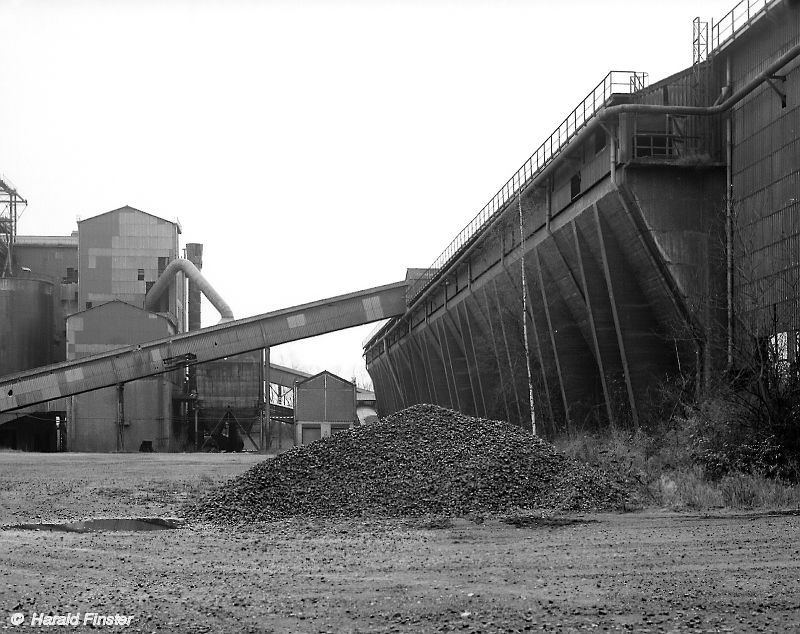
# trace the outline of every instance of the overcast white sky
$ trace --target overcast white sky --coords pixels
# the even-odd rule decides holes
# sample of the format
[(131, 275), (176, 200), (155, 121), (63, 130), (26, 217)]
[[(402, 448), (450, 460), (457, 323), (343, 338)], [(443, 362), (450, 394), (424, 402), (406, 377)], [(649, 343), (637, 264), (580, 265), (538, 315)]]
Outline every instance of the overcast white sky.
[[(0, 1), (0, 169), (29, 201), (18, 230), (23, 235), (66, 235), (76, 228), (76, 216), (87, 218), (127, 204), (183, 224), (183, 241), (204, 243), (204, 272), (239, 318), (403, 279), (407, 267), (428, 267), (449, 242), (610, 69), (646, 71), (654, 82), (692, 64), (692, 18), (719, 20), (735, 1), (510, 0), (269, 2), (221, 1)], [(347, 378), (363, 373), (361, 341), (373, 328), (367, 326), (273, 349), (273, 360), (313, 371), (327, 368)], [(204, 326), (216, 323), (218, 314), (204, 303)]]

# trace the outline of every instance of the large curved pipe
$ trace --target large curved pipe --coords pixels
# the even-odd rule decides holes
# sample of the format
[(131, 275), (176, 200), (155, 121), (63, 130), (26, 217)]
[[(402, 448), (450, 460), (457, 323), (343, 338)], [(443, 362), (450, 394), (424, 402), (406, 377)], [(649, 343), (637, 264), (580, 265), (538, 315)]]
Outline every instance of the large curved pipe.
[(230, 307), (202, 274), (198, 268), (188, 259), (179, 258), (170, 262), (164, 271), (147, 294), (145, 300), (145, 310), (155, 311), (159, 300), (163, 294), (169, 287), (175, 274), (181, 271), (196, 284), (199, 289), (219, 312), (221, 317), (220, 323), (226, 322), (235, 319)]

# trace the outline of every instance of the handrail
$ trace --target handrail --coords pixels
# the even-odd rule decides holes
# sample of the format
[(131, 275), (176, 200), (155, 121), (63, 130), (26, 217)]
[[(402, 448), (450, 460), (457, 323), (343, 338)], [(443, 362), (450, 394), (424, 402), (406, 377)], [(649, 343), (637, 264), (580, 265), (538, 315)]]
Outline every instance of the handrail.
[(781, 0), (740, 0), (726, 15), (716, 22), (712, 20), (711, 31), (711, 51), (718, 49), (732, 39), (741, 31), (747, 28), (767, 10), (768, 6)]
[(444, 270), (453, 258), (468, 243), (500, 212), (508, 201), (513, 198), (546, 166), (553, 160), (575, 135), (594, 115), (599, 109), (606, 105), (614, 94), (632, 94), (644, 88), (647, 84), (648, 74), (632, 71), (610, 71), (603, 79), (540, 146), (533, 154), (451, 242), (422, 276), (408, 287), (407, 302), (412, 303), (434, 279), (440, 270)]

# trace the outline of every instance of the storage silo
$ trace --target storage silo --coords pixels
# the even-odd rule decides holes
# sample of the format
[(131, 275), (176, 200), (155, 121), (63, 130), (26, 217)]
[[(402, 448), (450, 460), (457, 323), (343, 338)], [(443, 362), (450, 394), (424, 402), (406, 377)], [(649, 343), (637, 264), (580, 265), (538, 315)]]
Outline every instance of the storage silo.
[(36, 279), (10, 278), (0, 278), (0, 376), (25, 370), (48, 364), (53, 362), (53, 283)]

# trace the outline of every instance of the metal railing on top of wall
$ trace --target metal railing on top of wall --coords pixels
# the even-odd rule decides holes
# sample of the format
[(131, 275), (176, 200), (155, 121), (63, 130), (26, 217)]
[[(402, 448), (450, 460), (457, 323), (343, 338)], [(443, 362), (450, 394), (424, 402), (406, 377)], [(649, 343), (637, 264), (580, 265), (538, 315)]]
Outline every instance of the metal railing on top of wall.
[(463, 248), (475, 238), (497, 213), (546, 166), (553, 160), (575, 135), (614, 94), (632, 94), (646, 87), (648, 74), (630, 71), (611, 71), (603, 79), (566, 118), (500, 190), (461, 231), (420, 278), (410, 285), (407, 294), (407, 300), (410, 305)]
[(741, 0), (722, 18), (716, 22), (712, 20), (711, 29), (711, 51), (716, 50), (733, 38), (743, 30), (751, 25), (753, 21), (765, 14), (767, 7), (781, 0)]

